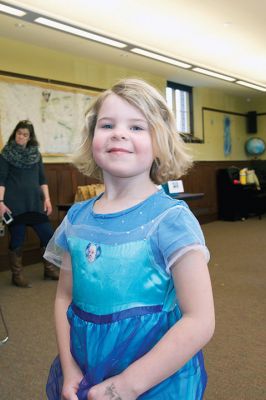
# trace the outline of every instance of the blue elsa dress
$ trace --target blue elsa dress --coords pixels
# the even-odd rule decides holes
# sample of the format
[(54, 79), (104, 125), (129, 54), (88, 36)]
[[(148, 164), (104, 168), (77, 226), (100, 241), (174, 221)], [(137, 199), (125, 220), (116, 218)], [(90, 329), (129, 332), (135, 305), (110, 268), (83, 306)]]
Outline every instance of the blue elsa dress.
[[(70, 326), (70, 345), (71, 353), (84, 375), (77, 393), (79, 400), (85, 400), (91, 387), (122, 372), (132, 363), (147, 353), (182, 316), (171, 273), (171, 267), (183, 255), (192, 249), (200, 249), (205, 255), (208, 262), (209, 255), (199, 223), (184, 202), (172, 199), (160, 190), (142, 202), (126, 210), (110, 214), (95, 214), (92, 207), (97, 198), (73, 205), (47, 247), (45, 258), (58, 265), (64, 252), (69, 252), (71, 258), (73, 282), (72, 301), (68, 308), (67, 315)], [(203, 398), (207, 378), (201, 350), (179, 370), (167, 379), (141, 395), (138, 399), (145, 400), (199, 400)], [(48, 400), (60, 400), (63, 378), (59, 357), (57, 357), (51, 367), (46, 389)]]

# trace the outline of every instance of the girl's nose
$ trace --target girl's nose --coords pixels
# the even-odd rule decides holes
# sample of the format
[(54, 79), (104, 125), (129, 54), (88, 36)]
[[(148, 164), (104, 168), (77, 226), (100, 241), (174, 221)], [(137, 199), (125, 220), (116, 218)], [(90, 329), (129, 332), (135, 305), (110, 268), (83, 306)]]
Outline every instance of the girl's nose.
[(112, 138), (115, 139), (121, 140), (122, 139), (127, 139), (128, 137), (128, 135), (125, 129), (121, 128), (117, 128), (113, 130), (112, 134)]

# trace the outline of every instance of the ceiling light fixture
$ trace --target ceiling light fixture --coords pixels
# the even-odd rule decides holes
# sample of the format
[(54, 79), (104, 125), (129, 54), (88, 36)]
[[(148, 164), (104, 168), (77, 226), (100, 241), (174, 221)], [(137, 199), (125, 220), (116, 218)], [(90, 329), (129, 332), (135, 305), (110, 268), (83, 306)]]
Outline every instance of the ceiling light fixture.
[(54, 19), (47, 18), (39, 13), (39, 17), (34, 11), (28, 10), (21, 10), (10, 6), (1, 2), (0, 5), (0, 13), (10, 14), (28, 22), (35, 23), (42, 25), (80, 37), (93, 41), (121, 49), (127, 52), (131, 52), (152, 59), (181, 68), (192, 70), (202, 74), (234, 83), (264, 92), (266, 92), (266, 87), (244, 81), (219, 73), (196, 66), (167, 56), (162, 54), (136, 47), (132, 44), (128, 43), (124, 43), (105, 36), (70, 25), (61, 22)]
[(16, 8), (12, 7), (2, 4), (0, 4), (0, 12), (2, 12), (13, 15), (18, 17), (22, 17), (26, 15), (26, 12), (23, 11)]
[(243, 81), (239, 80), (234, 83), (236, 83), (240, 85), (248, 87), (264, 92), (266, 92), (266, 87), (264, 87), (250, 83)]
[(210, 76), (220, 79), (225, 80), (230, 82), (234, 82), (236, 79), (222, 74), (211, 71), (198, 67), (195, 67), (191, 69), (196, 72)]
[(123, 48), (127, 47), (127, 44), (102, 36), (78, 28), (68, 25), (49, 19), (43, 17), (39, 17), (35, 19), (34, 18), (34, 22), (62, 31), (91, 40), (95, 41), (115, 47), (119, 48)]
[(135, 48), (135, 47), (129, 50), (132, 52), (150, 58), (160, 61), (177, 66), (183, 68), (188, 69), (192, 67), (192, 65), (173, 59), (162, 55), (145, 50), (140, 48)]

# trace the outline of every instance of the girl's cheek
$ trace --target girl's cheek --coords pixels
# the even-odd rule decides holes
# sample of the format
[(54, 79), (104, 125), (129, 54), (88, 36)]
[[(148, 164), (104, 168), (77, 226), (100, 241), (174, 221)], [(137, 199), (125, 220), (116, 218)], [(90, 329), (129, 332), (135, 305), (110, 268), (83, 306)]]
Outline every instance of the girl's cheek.
[(94, 138), (92, 142), (92, 151), (94, 154), (94, 151), (98, 151), (102, 147), (101, 144), (97, 139), (96, 137), (96, 139)]

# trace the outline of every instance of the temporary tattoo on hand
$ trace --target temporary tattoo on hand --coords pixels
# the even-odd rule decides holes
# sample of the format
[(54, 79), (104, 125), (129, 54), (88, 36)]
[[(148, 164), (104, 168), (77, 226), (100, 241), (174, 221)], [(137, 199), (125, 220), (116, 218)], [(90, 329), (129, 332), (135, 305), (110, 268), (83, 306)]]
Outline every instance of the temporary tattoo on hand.
[(106, 390), (104, 395), (107, 396), (108, 396), (109, 399), (118, 400), (122, 400), (122, 396), (121, 398), (120, 396), (116, 389), (114, 384), (113, 383), (109, 386), (107, 386)]

